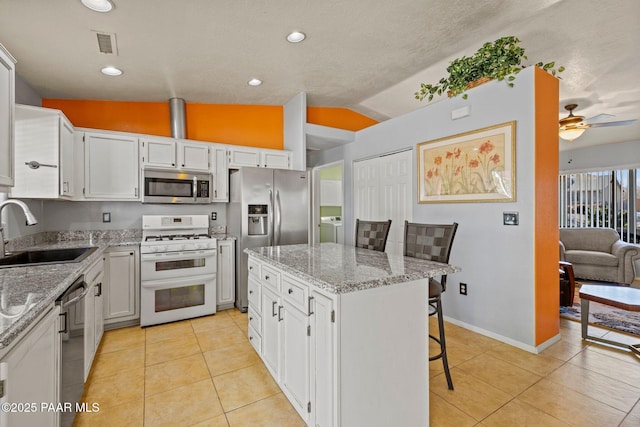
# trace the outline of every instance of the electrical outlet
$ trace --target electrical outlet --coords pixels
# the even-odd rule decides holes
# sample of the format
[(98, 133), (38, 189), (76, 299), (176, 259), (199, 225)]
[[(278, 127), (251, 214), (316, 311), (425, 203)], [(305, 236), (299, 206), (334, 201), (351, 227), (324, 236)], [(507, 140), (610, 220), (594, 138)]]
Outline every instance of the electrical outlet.
[(211, 220), (217, 220), (217, 212), (211, 212)]
[(467, 295), (467, 284), (462, 282), (460, 282), (459, 289), (460, 294), (463, 295)]
[(102, 215), (102, 221), (103, 223), (107, 223), (111, 222), (111, 216), (110, 212), (103, 212)]
[(519, 223), (519, 213), (517, 212), (503, 212), (503, 225), (518, 225)]

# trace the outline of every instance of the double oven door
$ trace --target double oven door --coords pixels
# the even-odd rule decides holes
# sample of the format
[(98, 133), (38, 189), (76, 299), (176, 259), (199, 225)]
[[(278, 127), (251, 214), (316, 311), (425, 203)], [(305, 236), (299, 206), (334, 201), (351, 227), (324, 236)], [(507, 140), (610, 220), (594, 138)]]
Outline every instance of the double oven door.
[(146, 326), (180, 320), (216, 313), (216, 249), (205, 249), (191, 251), (141, 254), (141, 326)]

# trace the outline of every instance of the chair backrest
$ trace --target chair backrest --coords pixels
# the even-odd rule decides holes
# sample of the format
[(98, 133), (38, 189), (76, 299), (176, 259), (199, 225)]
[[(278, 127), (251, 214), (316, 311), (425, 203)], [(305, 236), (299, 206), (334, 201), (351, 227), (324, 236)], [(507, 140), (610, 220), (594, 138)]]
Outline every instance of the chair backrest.
[[(405, 220), (404, 235), (404, 249), (403, 254), (406, 256), (435, 261), (437, 262), (448, 263), (454, 238), (458, 227), (458, 223), (448, 224), (430, 224), (410, 223)], [(446, 274), (440, 280), (444, 290), (446, 279)]]
[(391, 224), (391, 220), (383, 221), (363, 221), (356, 218), (356, 227), (355, 246), (357, 247), (384, 252)]

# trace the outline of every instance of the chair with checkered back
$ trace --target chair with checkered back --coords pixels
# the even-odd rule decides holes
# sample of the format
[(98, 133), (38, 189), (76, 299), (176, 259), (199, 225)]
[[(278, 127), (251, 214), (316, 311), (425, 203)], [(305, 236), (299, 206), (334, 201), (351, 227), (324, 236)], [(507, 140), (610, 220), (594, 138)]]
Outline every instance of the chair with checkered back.
[(361, 248), (370, 249), (383, 252), (385, 251), (386, 243), (391, 224), (391, 220), (383, 221), (363, 221), (356, 218), (356, 227), (355, 246)]
[[(454, 237), (457, 230), (458, 224), (422, 224), (405, 221), (404, 238), (404, 256), (412, 257), (444, 263), (448, 263)], [(441, 294), (446, 290), (446, 275), (442, 275), (439, 279), (429, 278), (429, 295), (428, 302), (430, 307), (429, 316), (437, 315), (439, 337), (429, 334), (429, 338), (438, 343), (440, 347), (440, 353), (429, 357), (430, 361), (442, 359), (449, 390), (454, 389), (448, 365), (441, 298)]]

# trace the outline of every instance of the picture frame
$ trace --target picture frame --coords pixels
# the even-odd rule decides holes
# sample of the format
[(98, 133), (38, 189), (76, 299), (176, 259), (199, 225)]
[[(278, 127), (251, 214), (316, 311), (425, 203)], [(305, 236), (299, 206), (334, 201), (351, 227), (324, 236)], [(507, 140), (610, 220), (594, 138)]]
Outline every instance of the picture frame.
[(515, 139), (516, 121), (508, 122), (417, 144), (416, 148), (418, 183), (418, 203), (496, 202), (511, 202), (516, 200)]

